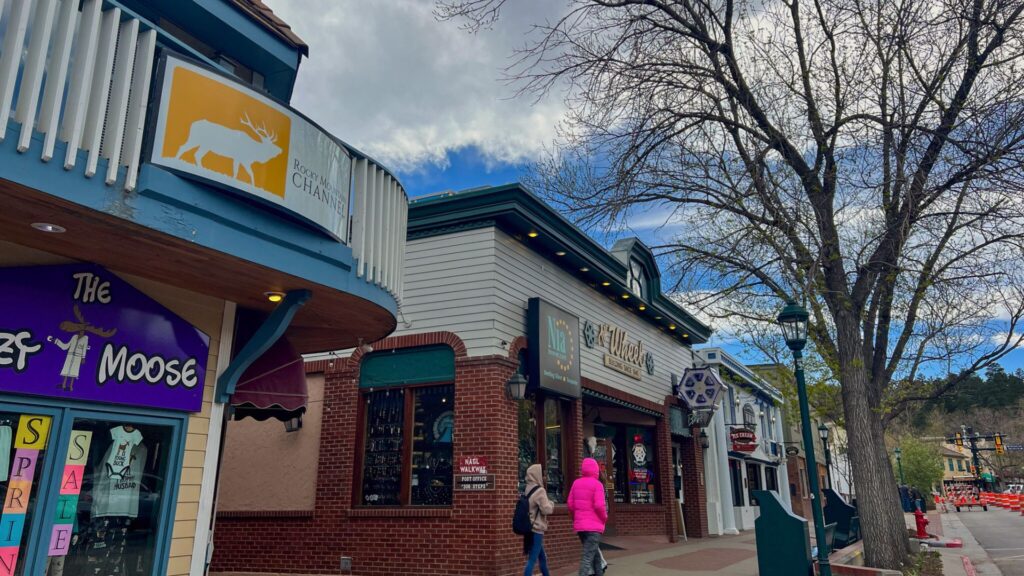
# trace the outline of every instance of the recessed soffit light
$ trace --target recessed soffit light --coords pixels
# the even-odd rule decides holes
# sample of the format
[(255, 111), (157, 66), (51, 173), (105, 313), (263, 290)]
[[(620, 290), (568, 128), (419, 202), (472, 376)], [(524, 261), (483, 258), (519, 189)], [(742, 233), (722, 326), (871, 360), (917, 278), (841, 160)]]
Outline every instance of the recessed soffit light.
[(31, 227), (37, 230), (48, 233), (62, 233), (66, 232), (66, 228), (62, 226), (55, 224), (43, 222), (36, 222), (31, 224)]

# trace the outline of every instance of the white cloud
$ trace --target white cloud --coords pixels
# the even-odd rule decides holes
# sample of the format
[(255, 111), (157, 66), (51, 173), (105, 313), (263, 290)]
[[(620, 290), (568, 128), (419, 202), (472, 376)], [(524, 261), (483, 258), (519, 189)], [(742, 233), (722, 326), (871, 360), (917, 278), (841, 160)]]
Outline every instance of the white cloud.
[(502, 70), (509, 65), (513, 49), (525, 44), (530, 23), (554, 17), (566, 4), (549, 0), (531, 0), (509, 3), (496, 28), (473, 35), (461, 30), (456, 22), (438, 22), (434, 17), (432, 0), (290, 0), (268, 0), (268, 4), (310, 45), (310, 57), (302, 62), (292, 104), (326, 129), (393, 169), (411, 171), (430, 165), (446, 166), (446, 153), (475, 145), (491, 163), (515, 163), (537, 159), (542, 147), (555, 139), (555, 126), (565, 109), (557, 95), (535, 104), (528, 98), (511, 98), (512, 89), (501, 80)]

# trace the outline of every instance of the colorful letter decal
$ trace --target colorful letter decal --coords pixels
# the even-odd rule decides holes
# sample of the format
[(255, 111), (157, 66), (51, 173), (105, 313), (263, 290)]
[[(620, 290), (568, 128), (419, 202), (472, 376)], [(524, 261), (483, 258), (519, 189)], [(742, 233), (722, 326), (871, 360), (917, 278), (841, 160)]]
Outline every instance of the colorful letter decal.
[(20, 550), (19, 546), (15, 545), (16, 546), (8, 546), (0, 547), (0, 576), (12, 576), (14, 573)]
[(48, 550), (48, 556), (64, 556), (68, 554), (81, 489), (83, 476), (92, 436), (92, 431), (73, 430), (71, 436), (62, 477), (55, 518)]
[(24, 414), (19, 417), (19, 422), (14, 444), (16, 450), (10, 465), (10, 480), (0, 519), (0, 576), (10, 576), (14, 573), (20, 553), (20, 546), (40, 452), (46, 448), (52, 423), (51, 417), (38, 415)]

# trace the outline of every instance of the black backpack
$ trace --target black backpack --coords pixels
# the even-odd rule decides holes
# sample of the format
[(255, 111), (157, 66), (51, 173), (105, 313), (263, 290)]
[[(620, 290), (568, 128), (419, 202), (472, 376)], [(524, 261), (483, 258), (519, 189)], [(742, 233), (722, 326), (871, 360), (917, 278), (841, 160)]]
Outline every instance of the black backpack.
[(530, 504), (529, 500), (533, 493), (541, 487), (536, 485), (529, 493), (521, 494), (517, 502), (514, 513), (512, 523), (512, 529), (515, 534), (520, 535), (525, 535), (532, 532), (532, 521), (530, 517)]

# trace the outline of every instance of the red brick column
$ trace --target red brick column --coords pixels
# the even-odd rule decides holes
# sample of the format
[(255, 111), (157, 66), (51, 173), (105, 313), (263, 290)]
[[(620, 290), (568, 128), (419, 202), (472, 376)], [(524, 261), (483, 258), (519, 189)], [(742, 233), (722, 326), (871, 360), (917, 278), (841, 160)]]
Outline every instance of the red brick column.
[(665, 405), (662, 417), (658, 419), (656, 430), (658, 487), (666, 513), (665, 520), (665, 532), (669, 538), (670, 542), (676, 542), (678, 535), (677, 523), (674, 509), (677, 505), (674, 499), (675, 495), (674, 474), (672, 458), (672, 439), (670, 427), (669, 406)]
[(703, 453), (699, 437), (701, 428), (692, 428), (692, 437), (684, 439), (681, 443), (683, 474), (683, 486), (685, 502), (684, 511), (684, 520), (688, 537), (704, 538), (709, 535)]

